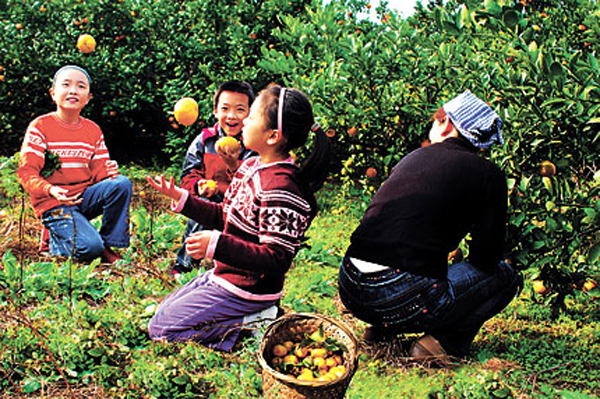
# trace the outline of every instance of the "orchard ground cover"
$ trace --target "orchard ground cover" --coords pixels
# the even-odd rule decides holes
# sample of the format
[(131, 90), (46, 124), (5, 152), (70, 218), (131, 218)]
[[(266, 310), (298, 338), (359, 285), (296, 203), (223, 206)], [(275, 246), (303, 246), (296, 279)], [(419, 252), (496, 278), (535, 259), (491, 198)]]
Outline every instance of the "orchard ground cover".
[[(507, 397), (584, 397), (598, 394), (598, 288), (588, 288), (600, 279), (600, 65), (600, 10), (595, 0), (451, 0), (418, 6), (414, 16), (404, 20), (383, 6), (376, 9), (378, 21), (356, 19), (356, 15), (372, 7), (364, 0), (295, 0), (183, 1), (95, 0), (10, 0), (0, 1), (0, 110), (0, 156), (11, 157), (18, 149), (29, 120), (54, 108), (47, 94), (52, 75), (62, 64), (77, 63), (91, 71), (94, 97), (83, 113), (102, 127), (112, 156), (123, 164), (130, 162), (147, 167), (182, 164), (182, 156), (192, 138), (212, 122), (212, 94), (220, 82), (230, 79), (248, 80), (259, 90), (271, 81), (305, 90), (314, 104), (316, 116), (335, 146), (331, 181), (319, 196), (323, 210), (311, 229), (308, 244), (298, 255), (287, 285), (284, 304), (289, 311), (314, 311), (343, 318), (360, 334), (365, 327), (343, 313), (336, 298), (336, 269), (351, 233), (370, 197), (387, 176), (391, 167), (425, 139), (430, 116), (444, 101), (467, 89), (485, 99), (503, 117), (505, 144), (486, 155), (506, 172), (509, 189), (507, 258), (526, 275), (526, 290), (506, 311), (485, 326), (470, 361), (451, 371), (429, 370), (396, 364), (397, 341), (377, 347), (365, 347), (360, 369), (349, 391), (349, 397), (371, 397), (373, 391), (389, 397)], [(0, 328), (0, 389), (9, 397), (177, 397), (254, 397), (260, 395), (260, 380), (254, 354), (258, 342), (248, 340), (235, 355), (218, 354), (192, 344), (163, 346), (149, 342), (143, 328), (155, 303), (178, 283), (165, 275), (184, 222), (163, 210), (165, 205), (143, 185), (138, 167), (127, 171), (137, 183), (133, 210), (134, 240), (127, 257), (134, 267), (116, 268), (39, 258), (36, 253), (38, 228), (15, 179), (13, 158), (0, 161), (1, 305)], [(178, 123), (173, 112), (175, 103), (184, 96), (197, 100), (199, 119), (189, 127)], [(84, 33), (95, 38), (94, 50), (84, 53), (76, 45)], [(468, 240), (461, 244), (462, 255), (468, 254)]]
[[(182, 217), (166, 210), (168, 203), (144, 183), (142, 177), (147, 171), (138, 167), (129, 167), (122, 171), (135, 180), (135, 194), (132, 209), (133, 241), (125, 256), (128, 265), (112, 266), (96, 262), (81, 264), (68, 259), (49, 259), (37, 255), (39, 225), (20, 193), (2, 201), (1, 207), (8, 211), (0, 222), (0, 288), (0, 390), (3, 398), (123, 398), (181, 398), (185, 397), (228, 398), (254, 398), (262, 395), (261, 372), (256, 355), (259, 341), (253, 338), (244, 339), (234, 353), (223, 354), (192, 343), (165, 344), (150, 341), (145, 327), (157, 303), (176, 286), (192, 278), (193, 273), (176, 280), (168, 275), (185, 223)], [(549, 307), (540, 306), (543, 299), (532, 290), (528, 279), (525, 289), (505, 311), (484, 326), (469, 357), (444, 370), (403, 364), (399, 359), (403, 354), (398, 339), (371, 345), (361, 343), (359, 368), (347, 393), (348, 398), (390, 397), (440, 398), (544, 398), (548, 397), (585, 398), (597, 396), (600, 391), (599, 307), (597, 301), (582, 292), (570, 302), (569, 311), (552, 321)], [(341, 319), (360, 337), (366, 326), (343, 311), (337, 295), (337, 269), (354, 228), (368, 203), (369, 196), (340, 189), (340, 185), (328, 182), (319, 194), (321, 211), (309, 231), (307, 245), (299, 252), (287, 281), (282, 304), (286, 312), (313, 312)]]

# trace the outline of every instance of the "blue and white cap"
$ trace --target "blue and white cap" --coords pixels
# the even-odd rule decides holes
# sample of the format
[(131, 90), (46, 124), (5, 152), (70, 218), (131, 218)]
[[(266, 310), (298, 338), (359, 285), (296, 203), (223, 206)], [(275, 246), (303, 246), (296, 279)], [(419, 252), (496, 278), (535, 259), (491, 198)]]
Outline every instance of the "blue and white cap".
[(471, 142), (477, 148), (489, 149), (492, 144), (496, 142), (502, 144), (504, 143), (501, 131), (503, 123), (499, 116), (483, 101), (467, 90), (442, 106), (444, 110), (459, 133)]
[(90, 76), (88, 72), (83, 68), (76, 65), (68, 65), (61, 67), (55, 74), (53, 78), (52, 85), (53, 88), (54, 86), (57, 78), (59, 74), (65, 70), (70, 69), (74, 69), (79, 71), (83, 73), (86, 77), (90, 86), (91, 86), (92, 81)]

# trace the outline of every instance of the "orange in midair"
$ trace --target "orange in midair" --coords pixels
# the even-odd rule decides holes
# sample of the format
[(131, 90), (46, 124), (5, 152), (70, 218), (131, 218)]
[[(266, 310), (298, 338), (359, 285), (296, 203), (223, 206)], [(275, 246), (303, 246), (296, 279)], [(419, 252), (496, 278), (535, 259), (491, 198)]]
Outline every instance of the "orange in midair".
[(94, 50), (96, 46), (96, 41), (91, 35), (87, 34), (82, 34), (84, 35), (79, 36), (77, 43), (77, 48), (82, 52), (86, 54), (91, 53), (89, 52), (95, 51)]
[(181, 99), (175, 104), (174, 111), (174, 115), (176, 120), (181, 124), (186, 126), (190, 126), (197, 120), (198, 116), (198, 105), (196, 101), (191, 98), (187, 97)]

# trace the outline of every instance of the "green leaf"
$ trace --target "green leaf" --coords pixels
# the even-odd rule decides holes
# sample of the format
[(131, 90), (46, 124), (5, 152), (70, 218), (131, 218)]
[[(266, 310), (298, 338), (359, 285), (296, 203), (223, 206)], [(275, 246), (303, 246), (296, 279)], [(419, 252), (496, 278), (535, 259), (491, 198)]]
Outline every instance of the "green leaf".
[(41, 388), (41, 384), (36, 380), (32, 378), (27, 378), (27, 379), (23, 381), (22, 389), (24, 393), (31, 393), (36, 391), (40, 389)]
[(549, 68), (548, 74), (551, 79), (558, 79), (562, 77), (563, 73), (563, 68), (560, 62), (556, 61), (555, 61), (553, 62), (552, 62)]
[(173, 382), (178, 385), (184, 385), (189, 382), (189, 377), (185, 374), (183, 374), (173, 378)]
[(486, 11), (491, 14), (496, 16), (500, 14), (502, 11), (502, 7), (494, 0), (485, 0), (484, 5)]
[(508, 10), (504, 13), (503, 17), (503, 21), (505, 25), (512, 29), (516, 27), (519, 22), (520, 18), (519, 14), (514, 10)]
[(458, 27), (461, 28), (464, 26), (469, 27), (472, 23), (471, 14), (467, 6), (463, 4), (460, 8), (460, 17), (458, 23)]
[(595, 263), (600, 257), (600, 242), (592, 246), (589, 251), (587, 258), (590, 263)]
[(553, 193), (553, 190), (552, 179), (548, 177), (544, 176), (542, 179), (544, 185), (547, 191), (551, 194)]

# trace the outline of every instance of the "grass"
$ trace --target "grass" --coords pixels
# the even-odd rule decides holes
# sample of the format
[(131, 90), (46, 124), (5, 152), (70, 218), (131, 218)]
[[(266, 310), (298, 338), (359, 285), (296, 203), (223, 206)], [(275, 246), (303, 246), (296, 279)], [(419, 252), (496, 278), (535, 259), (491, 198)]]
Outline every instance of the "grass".
[[(235, 353), (223, 354), (194, 343), (165, 344), (148, 340), (145, 328), (151, 314), (151, 307), (169, 292), (192, 277), (188, 275), (179, 280), (170, 279), (166, 271), (174, 258), (185, 223), (184, 219), (167, 211), (166, 203), (145, 186), (141, 177), (144, 172), (134, 168), (125, 171), (135, 180), (136, 194), (143, 190), (146, 196), (136, 195), (132, 208), (133, 242), (125, 257), (131, 266), (112, 267), (95, 262), (85, 264), (64, 260), (40, 258), (36, 252), (38, 223), (18, 196), (1, 200), (0, 205), (12, 211), (0, 223), (0, 397), (5, 398), (176, 398), (256, 398), (262, 395), (261, 371), (256, 359), (259, 340), (247, 338)], [(600, 391), (600, 350), (599, 305), (584, 293), (568, 299), (568, 312), (551, 321), (549, 311), (528, 286), (506, 310), (485, 324), (475, 342), (471, 356), (448, 370), (401, 364), (397, 342), (391, 341), (372, 346), (360, 343), (360, 364), (345, 397), (354, 399), (380, 397), (409, 398), (583, 398), (596, 397)], [(287, 280), (282, 305), (289, 312), (313, 312), (343, 319), (359, 338), (366, 326), (343, 310), (337, 295), (337, 269), (353, 231), (369, 201), (358, 193), (344, 193), (335, 185), (327, 184), (319, 195), (321, 212), (310, 228), (306, 245), (298, 254)]]

